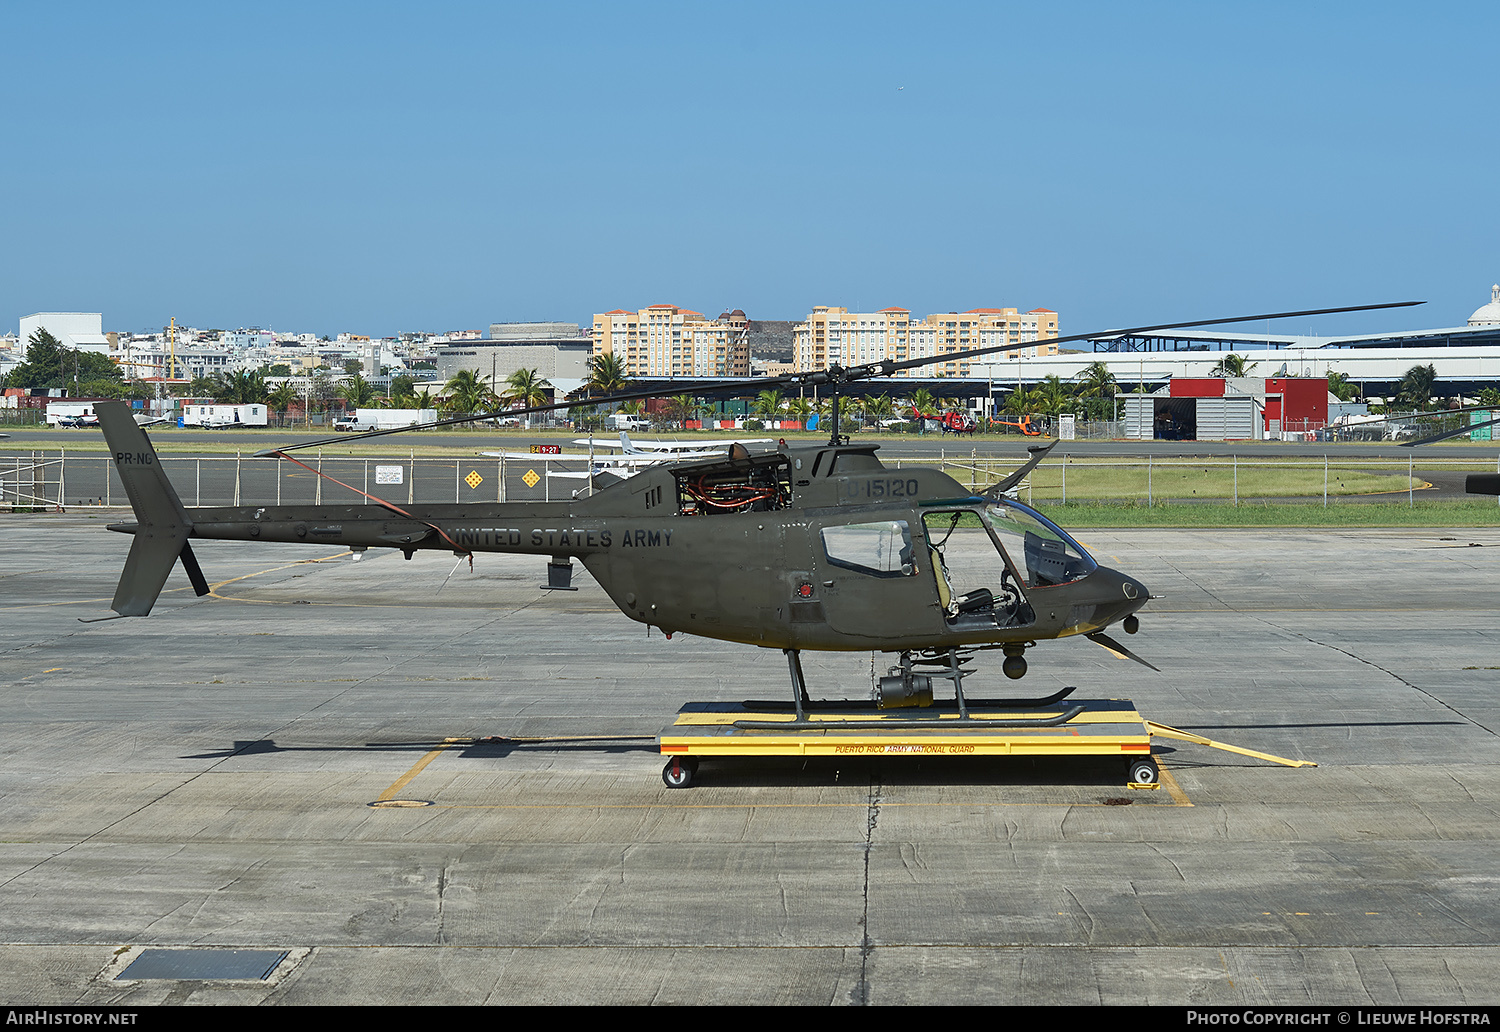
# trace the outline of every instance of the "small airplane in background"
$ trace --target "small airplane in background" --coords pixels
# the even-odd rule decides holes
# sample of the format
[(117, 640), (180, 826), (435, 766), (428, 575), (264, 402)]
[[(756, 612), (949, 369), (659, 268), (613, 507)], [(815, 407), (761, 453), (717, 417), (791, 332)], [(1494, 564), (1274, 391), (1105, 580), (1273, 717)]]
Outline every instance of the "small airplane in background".
[[(689, 442), (633, 442), (626, 431), (620, 431), (618, 442), (607, 439), (586, 438), (574, 440), (573, 444), (591, 449), (587, 454), (563, 452), (559, 446), (536, 446), (540, 450), (528, 452), (483, 452), (484, 456), (520, 460), (584, 460), (590, 465), (589, 470), (546, 470), (546, 476), (561, 479), (589, 480), (604, 473), (619, 479), (627, 479), (648, 468), (667, 463), (721, 457), (725, 448), (735, 445), (757, 445), (773, 443), (769, 438), (711, 439)], [(593, 449), (619, 449), (623, 454), (593, 455)]]
[(620, 448), (625, 455), (642, 456), (657, 456), (677, 458), (718, 456), (727, 447), (737, 444), (746, 446), (772, 444), (772, 438), (720, 438), (693, 440), (688, 442), (633, 441), (623, 429), (619, 434), (619, 444), (607, 439), (588, 438), (575, 440), (574, 445), (606, 449)]

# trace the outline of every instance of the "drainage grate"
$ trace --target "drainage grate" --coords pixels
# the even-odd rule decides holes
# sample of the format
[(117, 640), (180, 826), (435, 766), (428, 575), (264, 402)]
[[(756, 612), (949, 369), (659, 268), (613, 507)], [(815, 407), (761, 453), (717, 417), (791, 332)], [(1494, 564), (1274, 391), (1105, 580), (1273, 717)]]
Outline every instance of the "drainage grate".
[(237, 980), (264, 981), (289, 954), (288, 950), (219, 949), (213, 948), (189, 949), (172, 949), (150, 948), (143, 951), (116, 979)]

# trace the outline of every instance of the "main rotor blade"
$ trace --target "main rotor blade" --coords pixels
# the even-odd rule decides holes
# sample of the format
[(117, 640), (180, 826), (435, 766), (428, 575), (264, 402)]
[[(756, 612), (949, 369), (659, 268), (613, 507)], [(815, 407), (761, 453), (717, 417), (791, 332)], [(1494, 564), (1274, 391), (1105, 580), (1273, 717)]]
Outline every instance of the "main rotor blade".
[(1272, 313), (1131, 327), (1007, 344), (899, 362), (881, 362), (849, 368), (836, 365), (823, 370), (789, 374), (723, 385), (700, 385), (674, 390), (653, 389), (593, 397), (517, 409), (498, 410), (396, 428), (365, 432), (354, 437), (342, 435), (255, 452), (253, 457), (276, 457), (291, 451), (426, 429), (637, 400), (730, 393), (743, 395), (783, 386), (817, 386), (889, 375), (902, 370), (1032, 347), (1108, 337), (1130, 336), (1154, 331), (1296, 317), (1389, 309), (1426, 304), (1423, 300)]
[(1126, 647), (1102, 631), (1098, 631), (1085, 636), (1090, 640), (1104, 648), (1118, 657), (1132, 660), (1157, 672), (1161, 672), (1158, 668), (1132, 652)]

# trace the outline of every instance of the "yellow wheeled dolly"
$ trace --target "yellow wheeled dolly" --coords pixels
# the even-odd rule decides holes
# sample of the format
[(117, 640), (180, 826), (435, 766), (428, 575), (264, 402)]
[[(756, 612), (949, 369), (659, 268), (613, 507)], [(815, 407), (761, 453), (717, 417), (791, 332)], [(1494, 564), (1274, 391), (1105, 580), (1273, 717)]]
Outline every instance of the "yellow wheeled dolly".
[(1130, 700), (1071, 700), (1048, 708), (1009, 709), (970, 704), (966, 719), (956, 709), (937, 707), (883, 710), (861, 704), (847, 704), (839, 709), (809, 711), (801, 717), (785, 710), (753, 708), (745, 704), (688, 703), (659, 737), (660, 752), (669, 758), (662, 775), (668, 787), (685, 788), (693, 783), (700, 757), (820, 756), (909, 757), (1030, 756), (1119, 756), (1127, 761), (1129, 783), (1156, 786), (1160, 774), (1151, 754), (1151, 731)]

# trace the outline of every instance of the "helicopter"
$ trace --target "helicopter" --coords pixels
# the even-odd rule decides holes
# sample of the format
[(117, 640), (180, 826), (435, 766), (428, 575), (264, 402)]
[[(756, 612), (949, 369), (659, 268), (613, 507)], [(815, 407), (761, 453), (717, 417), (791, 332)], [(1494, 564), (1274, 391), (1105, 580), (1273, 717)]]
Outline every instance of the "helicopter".
[(969, 413), (950, 410), (937, 414), (924, 413), (914, 405), (911, 410), (914, 419), (938, 423), (943, 433), (952, 433), (958, 436), (966, 434), (973, 435), (978, 430), (978, 420)]
[[(1134, 635), (1151, 592), (1133, 576), (1103, 566), (1058, 524), (1010, 495), (1057, 442), (1030, 448), (1027, 462), (978, 494), (935, 468), (885, 466), (875, 444), (856, 444), (839, 432), (839, 386), (852, 381), (1022, 345), (1005, 345), (931, 358), (787, 375), (739, 384), (737, 393), (787, 385), (826, 387), (832, 394), (829, 441), (753, 452), (741, 442), (729, 443), (720, 454), (654, 466), (565, 501), (399, 505), (367, 494), (384, 511), (372, 515), (370, 505), (248, 505), (187, 508), (181, 503), (146, 434), (123, 403), (99, 403), (99, 421), (136, 518), (108, 528), (134, 537), (111, 607), (118, 617), (147, 616), (179, 560), (198, 596), (210, 590), (190, 544), (194, 538), (398, 549), (410, 560), (418, 550), (447, 550), (460, 557), (486, 552), (531, 554), (547, 559), (547, 590), (572, 590), (573, 559), (579, 561), (626, 616), (670, 636), (685, 633), (783, 651), (786, 657), (797, 724), (814, 705), (801, 669), (801, 651), (879, 651), (899, 657), (875, 688), (878, 708), (931, 707), (934, 679), (951, 678), (961, 720), (969, 719), (963, 681), (977, 652), (999, 651), (1005, 676), (1018, 680), (1028, 671), (1025, 653), (1039, 642), (1081, 635), (1119, 656), (1156, 669), (1105, 632), (1115, 624)], [(1406, 306), (1404, 302), (1140, 327), (1118, 333)], [(663, 396), (659, 389), (536, 406), (521, 414)], [(961, 563), (949, 546), (960, 527), (981, 533), (980, 558), (967, 549)], [(333, 437), (261, 452), (314, 470), (291, 452), (340, 441)], [(367, 437), (492, 418), (488, 413), (372, 432)], [(1073, 689), (1042, 699), (1004, 699), (1012, 706), (1050, 705)]]

